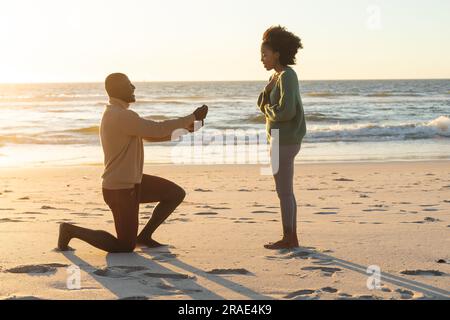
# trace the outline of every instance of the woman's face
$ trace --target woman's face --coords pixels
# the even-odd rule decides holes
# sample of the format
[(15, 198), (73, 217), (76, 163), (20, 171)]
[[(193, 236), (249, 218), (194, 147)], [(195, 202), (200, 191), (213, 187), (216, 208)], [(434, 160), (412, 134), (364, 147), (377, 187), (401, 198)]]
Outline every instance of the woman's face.
[(280, 55), (279, 52), (274, 52), (271, 48), (266, 45), (263, 44), (261, 47), (261, 61), (263, 64), (266, 70), (270, 71), (270, 70), (274, 69), (277, 64), (279, 64), (279, 59)]

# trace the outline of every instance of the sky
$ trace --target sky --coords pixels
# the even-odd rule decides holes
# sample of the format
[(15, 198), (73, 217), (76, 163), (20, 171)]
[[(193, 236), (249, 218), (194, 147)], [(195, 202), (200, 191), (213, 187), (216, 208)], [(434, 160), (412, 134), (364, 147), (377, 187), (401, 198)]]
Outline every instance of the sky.
[(0, 0), (0, 83), (37, 82), (102, 82), (107, 74), (114, 72), (126, 72), (132, 81), (201, 81), (268, 80), (269, 74), (260, 63), (260, 47), (262, 35), (269, 26), (280, 24), (301, 37), (304, 47), (298, 54), (298, 63), (294, 68), (303, 80), (345, 79), (383, 79), (450, 78), (450, 0), (270, 0), (167, 0), (163, 1), (147, 0)]

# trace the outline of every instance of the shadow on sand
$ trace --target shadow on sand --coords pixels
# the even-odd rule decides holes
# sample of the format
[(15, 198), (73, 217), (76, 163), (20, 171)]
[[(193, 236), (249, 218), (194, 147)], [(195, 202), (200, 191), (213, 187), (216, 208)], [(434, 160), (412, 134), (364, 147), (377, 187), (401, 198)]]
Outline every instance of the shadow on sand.
[[(234, 282), (217, 275), (211, 274), (183, 262), (167, 249), (145, 249), (141, 252), (118, 254), (106, 254), (106, 268), (98, 269), (79, 257), (73, 252), (64, 252), (64, 256), (75, 265), (88, 274), (106, 289), (120, 299), (150, 299), (154, 297), (174, 296), (189, 297), (195, 300), (221, 300), (226, 298), (200, 285), (196, 280), (200, 277), (237, 293), (247, 299), (260, 300), (272, 299)], [(165, 262), (188, 272), (186, 273), (178, 273), (163, 266), (156, 261)], [(141, 254), (145, 253), (148, 257)]]
[[(73, 252), (64, 252), (65, 257), (88, 274), (106, 289), (120, 299), (146, 299), (176, 296), (183, 298), (187, 296), (195, 300), (220, 300), (225, 298), (201, 285), (196, 280), (200, 277), (234, 292), (248, 299), (257, 300), (265, 300), (274, 298), (254, 291), (240, 284), (227, 279), (219, 275), (212, 274), (181, 261), (167, 249), (144, 249), (138, 252), (122, 254), (107, 254), (106, 259), (106, 267), (102, 269), (93, 266), (80, 258)], [(359, 273), (367, 277), (367, 267), (347, 261), (307, 248), (301, 248), (291, 251), (279, 251), (279, 255), (272, 257), (278, 259), (307, 259), (312, 258), (318, 270), (338, 267)], [(381, 272), (381, 282), (392, 284), (400, 288), (422, 293), (426, 299), (450, 299), (450, 292), (445, 290), (399, 276)], [(187, 273), (178, 273), (161, 265), (158, 261), (167, 263)]]

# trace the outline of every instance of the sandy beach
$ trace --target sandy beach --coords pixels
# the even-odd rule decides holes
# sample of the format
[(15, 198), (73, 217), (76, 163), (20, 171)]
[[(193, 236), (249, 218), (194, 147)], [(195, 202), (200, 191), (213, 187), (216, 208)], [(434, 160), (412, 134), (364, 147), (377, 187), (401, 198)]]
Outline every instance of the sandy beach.
[[(252, 165), (178, 166), (165, 165), (145, 166), (144, 173), (169, 179), (184, 187), (187, 192), (185, 201), (155, 234), (155, 239), (171, 245), (162, 249), (137, 248), (132, 254), (107, 254), (75, 239), (69, 244), (77, 250), (64, 253), (55, 250), (60, 222), (70, 222), (91, 228), (102, 229), (115, 233), (111, 212), (102, 199), (101, 188), (102, 166), (0, 169), (0, 299), (13, 299), (276, 299), (450, 299), (450, 163), (446, 161), (424, 162), (347, 163), (335, 164), (300, 164), (296, 166), (295, 190), (298, 204), (298, 225), (301, 248), (290, 251), (267, 251), (262, 244), (279, 239), (281, 232), (279, 206), (272, 177), (259, 175), (260, 166)], [(381, 288), (372, 290), (367, 287), (368, 266), (378, 266), (381, 270)], [(81, 269), (79, 289), (68, 289), (67, 282), (73, 264)], [(151, 215), (154, 204), (142, 204), (140, 216), (141, 228)]]

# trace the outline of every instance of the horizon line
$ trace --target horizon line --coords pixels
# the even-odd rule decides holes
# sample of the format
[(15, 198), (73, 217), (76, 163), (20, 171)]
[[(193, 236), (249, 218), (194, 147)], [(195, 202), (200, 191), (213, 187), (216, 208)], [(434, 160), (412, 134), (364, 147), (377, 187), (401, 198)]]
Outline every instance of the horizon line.
[[(380, 78), (340, 79), (299, 79), (299, 82), (308, 81), (396, 81), (419, 80), (450, 80), (450, 76), (449, 78)], [(224, 82), (267, 82), (267, 80), (138, 80), (136, 81), (131, 81), (134, 83), (194, 83), (217, 82), (217, 83)], [(1, 82), (0, 80), (0, 85), (25, 85), (48, 84), (100, 84), (105, 83), (102, 81), (58, 81), (38, 82), (40, 81), (32, 82)]]

